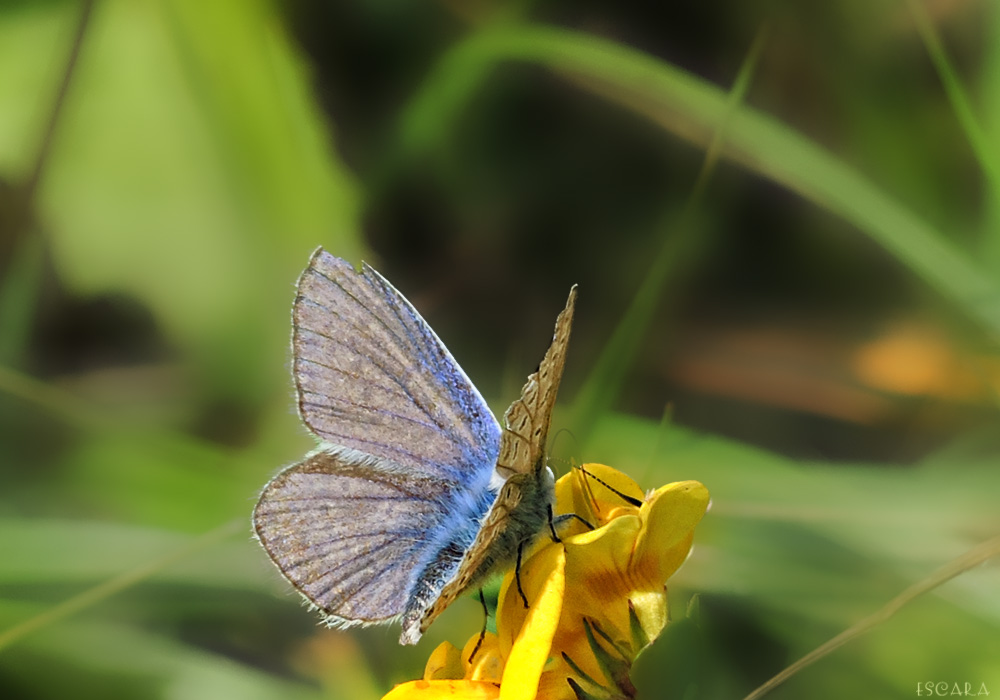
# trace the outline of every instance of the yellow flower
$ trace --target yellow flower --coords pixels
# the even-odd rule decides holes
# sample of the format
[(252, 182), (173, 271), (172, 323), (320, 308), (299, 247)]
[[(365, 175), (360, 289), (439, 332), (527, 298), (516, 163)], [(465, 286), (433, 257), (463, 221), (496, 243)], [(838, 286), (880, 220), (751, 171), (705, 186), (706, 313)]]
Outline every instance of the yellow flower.
[(556, 484), (556, 512), (575, 514), (595, 527), (591, 529), (575, 518), (560, 530), (561, 543), (543, 537), (520, 566), (520, 585), (530, 605), (526, 610), (512, 570), (503, 580), (497, 612), (497, 635), (487, 634), (471, 664), (468, 659), (480, 635), (473, 636), (461, 652), (446, 641), (431, 654), (423, 679), (396, 686), (383, 700), (435, 700), (441, 698), (478, 698), (572, 700), (583, 697), (604, 698), (635, 697), (628, 673), (636, 656), (660, 634), (668, 620), (666, 582), (689, 555), (695, 527), (708, 508), (709, 492), (697, 481), (671, 483), (645, 495), (633, 480), (605, 465), (589, 464), (562, 477)]

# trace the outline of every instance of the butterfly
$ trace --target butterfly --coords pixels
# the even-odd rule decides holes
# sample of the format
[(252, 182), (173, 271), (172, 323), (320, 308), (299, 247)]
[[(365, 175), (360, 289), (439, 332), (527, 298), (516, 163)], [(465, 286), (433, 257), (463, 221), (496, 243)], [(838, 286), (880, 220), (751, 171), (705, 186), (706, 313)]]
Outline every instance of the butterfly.
[(300, 417), (322, 444), (300, 462), (284, 469), (265, 486), (252, 516), (256, 535), (277, 568), (333, 627), (402, 622), (401, 644), (415, 644), (435, 618), (460, 595), (511, 563), (523, 547), (551, 523), (554, 479), (546, 463), (545, 443), (567, 350), (576, 295), (575, 285), (556, 323), (553, 342), (500, 425), (473, 384), (420, 314), (386, 279), (365, 263), (361, 270), (319, 248), (299, 279), (293, 310), (293, 369)]

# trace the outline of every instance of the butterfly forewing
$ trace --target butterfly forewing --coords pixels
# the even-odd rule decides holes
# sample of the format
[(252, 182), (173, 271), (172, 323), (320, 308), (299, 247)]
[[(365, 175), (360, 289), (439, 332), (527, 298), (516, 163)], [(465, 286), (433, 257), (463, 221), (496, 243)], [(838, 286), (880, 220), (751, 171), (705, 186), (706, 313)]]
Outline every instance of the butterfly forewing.
[(308, 427), (324, 440), (382, 458), (418, 472), (463, 485), (471, 485), (470, 472), (482, 478), (473, 479), (478, 484), (493, 471), (500, 438), (500, 427), (477, 390), (430, 328), (402, 295), (367, 264), (359, 274), (350, 264), (319, 249), (300, 279), (293, 314), (294, 369), (300, 412)]
[(506, 480), (482, 524), (472, 545), (466, 552), (453, 578), (445, 584), (438, 597), (421, 610), (408, 609), (403, 619), (403, 640), (416, 640), (442, 611), (467, 589), (499, 566), (509, 563), (519, 547), (534, 538), (547, 522), (552, 498), (552, 479), (545, 463), (545, 449), (550, 420), (562, 374), (570, 335), (576, 296), (576, 285), (571, 289), (566, 306), (557, 318), (553, 340), (536, 372), (530, 375), (519, 397), (506, 412), (496, 472)]

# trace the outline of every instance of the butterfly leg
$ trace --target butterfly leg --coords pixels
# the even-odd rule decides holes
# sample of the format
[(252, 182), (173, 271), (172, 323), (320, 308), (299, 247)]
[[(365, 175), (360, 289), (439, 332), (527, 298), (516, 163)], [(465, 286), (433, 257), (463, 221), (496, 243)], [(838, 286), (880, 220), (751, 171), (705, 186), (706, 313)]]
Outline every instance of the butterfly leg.
[(479, 588), (479, 599), (483, 608), (484, 616), (483, 624), (476, 644), (469, 657), (468, 662), (471, 666), (473, 660), (478, 652), (485, 638), (487, 628), (489, 613), (482, 588)]
[(596, 528), (584, 518), (575, 513), (563, 514), (554, 517), (551, 505), (548, 508), (548, 520), (551, 538), (554, 543), (559, 543), (563, 542), (556, 532), (556, 526), (573, 519), (577, 520), (584, 525), (587, 529), (592, 531)]
[[(560, 524), (571, 519), (576, 519), (590, 530), (596, 529), (587, 520), (576, 514), (564, 514), (557, 517), (553, 513), (552, 505), (548, 504), (547, 508), (549, 529), (551, 538), (554, 543), (563, 543), (556, 531), (556, 524)], [(525, 609), (530, 608), (528, 600), (523, 590), (520, 577), (521, 566), (524, 546), (528, 540), (522, 542), (518, 545), (515, 569), (515, 579), (518, 591)]]
[(576, 520), (585, 526), (588, 530), (592, 531), (597, 528), (581, 516), (575, 513), (558, 515), (554, 519), (555, 525), (559, 526), (559, 525), (570, 520)]
[(515, 578), (517, 589), (525, 609), (529, 608), (529, 604), (526, 596), (523, 590), (520, 578), (521, 565), (523, 549), (525, 542), (522, 541), (518, 546), (515, 568)]
[(553, 511), (551, 503), (547, 507), (548, 517), (548, 521), (551, 537), (554, 543), (561, 543), (562, 541), (557, 534), (555, 528), (554, 520)]

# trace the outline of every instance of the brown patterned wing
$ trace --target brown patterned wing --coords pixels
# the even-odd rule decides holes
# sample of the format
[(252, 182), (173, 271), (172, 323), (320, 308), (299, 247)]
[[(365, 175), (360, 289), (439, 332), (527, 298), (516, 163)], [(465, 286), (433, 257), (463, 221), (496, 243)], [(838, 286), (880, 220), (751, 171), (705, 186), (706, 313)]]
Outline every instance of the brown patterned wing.
[(498, 497), (484, 519), (473, 545), (467, 550), (454, 577), (445, 584), (437, 598), (426, 605), (408, 609), (403, 618), (402, 643), (414, 643), (443, 610), (468, 589), (498, 568), (509, 565), (521, 544), (534, 538), (547, 524), (553, 496), (551, 472), (545, 468), (545, 448), (549, 425), (565, 361), (577, 291), (575, 284), (570, 292), (566, 306), (557, 318), (553, 340), (537, 371), (529, 376), (520, 396), (507, 410), (496, 471), (504, 480)]
[(504, 416), (504, 423), (496, 469), (499, 475), (506, 479), (515, 474), (531, 474), (544, 468), (544, 454), (548, 430), (564, 366), (573, 317), (577, 288), (575, 284), (571, 289), (565, 308), (557, 317), (553, 340), (537, 370), (529, 376), (519, 398), (511, 404)]

